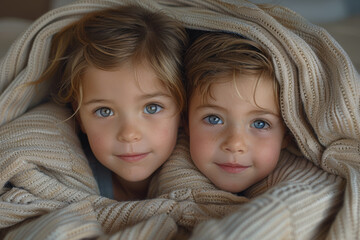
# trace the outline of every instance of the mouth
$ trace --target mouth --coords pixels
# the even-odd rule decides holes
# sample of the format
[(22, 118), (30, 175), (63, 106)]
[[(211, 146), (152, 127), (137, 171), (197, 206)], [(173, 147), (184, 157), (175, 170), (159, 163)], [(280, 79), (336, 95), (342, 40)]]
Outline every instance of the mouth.
[(130, 154), (126, 154), (116, 155), (118, 158), (124, 161), (129, 162), (131, 163), (140, 161), (145, 158), (150, 154), (148, 153), (132, 153)]
[(216, 165), (220, 167), (223, 170), (229, 173), (239, 173), (244, 171), (250, 167), (248, 166), (244, 166), (239, 164), (227, 163), (216, 163)]

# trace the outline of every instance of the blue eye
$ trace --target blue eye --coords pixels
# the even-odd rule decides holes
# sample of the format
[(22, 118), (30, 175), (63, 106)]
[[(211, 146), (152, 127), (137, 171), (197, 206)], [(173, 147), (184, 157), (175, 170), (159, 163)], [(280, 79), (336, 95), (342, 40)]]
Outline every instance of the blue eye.
[(100, 117), (108, 117), (114, 115), (113, 111), (109, 108), (105, 107), (100, 107), (102, 108), (97, 109), (95, 112), (96, 115)]
[(148, 104), (150, 105), (146, 105), (144, 109), (144, 113), (149, 114), (153, 114), (157, 113), (163, 109), (162, 107), (156, 104)]
[(257, 129), (266, 129), (270, 127), (270, 126), (266, 121), (260, 120), (256, 120), (250, 125), (253, 127)]
[(210, 115), (204, 118), (205, 122), (206, 122), (212, 125), (223, 124), (223, 121), (218, 116), (214, 115)]

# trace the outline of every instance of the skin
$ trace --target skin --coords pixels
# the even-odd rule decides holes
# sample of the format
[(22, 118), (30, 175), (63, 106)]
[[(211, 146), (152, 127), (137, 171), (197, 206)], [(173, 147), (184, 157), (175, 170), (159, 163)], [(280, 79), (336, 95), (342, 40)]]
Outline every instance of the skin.
[(191, 97), (189, 107), (189, 123), (190, 151), (193, 161), (200, 171), (214, 183), (220, 189), (232, 192), (240, 192), (264, 178), (274, 169), (278, 161), (281, 149), (286, 146), (285, 129), (273, 91), (271, 80), (262, 79), (257, 87), (254, 95), (254, 89), (257, 76), (249, 76), (241, 75), (234, 81), (232, 76), (222, 78), (211, 86), (211, 95), (204, 101), (197, 90)]
[(175, 146), (180, 118), (176, 104), (169, 92), (160, 82), (152, 68), (146, 63), (133, 65), (130, 61), (111, 71), (105, 71), (89, 66), (83, 77), (83, 103), (80, 108), (78, 117), (82, 131), (87, 135), (90, 146), (97, 160), (113, 172), (114, 191), (115, 199), (120, 200), (136, 199), (143, 198), (146, 194), (149, 181), (152, 174), (167, 160)]

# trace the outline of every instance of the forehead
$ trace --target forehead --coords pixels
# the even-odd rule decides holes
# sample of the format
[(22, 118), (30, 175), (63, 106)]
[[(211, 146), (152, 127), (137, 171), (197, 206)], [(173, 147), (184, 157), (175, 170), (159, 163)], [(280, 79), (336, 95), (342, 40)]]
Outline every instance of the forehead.
[(146, 85), (147, 88), (158, 88), (162, 83), (157, 75), (155, 71), (151, 66), (151, 65), (146, 62), (138, 63), (134, 64), (130, 61), (127, 61), (116, 67), (109, 69), (102, 69), (92, 66), (88, 66), (85, 70), (82, 79), (84, 83), (89, 82), (87, 83), (93, 82), (106, 83), (107, 81), (116, 80), (120, 81), (129, 80), (137, 84)]
[(159, 79), (153, 69), (147, 64), (138, 65), (124, 64), (116, 68), (109, 70), (104, 70), (93, 67), (88, 67), (83, 76), (82, 84), (83, 94), (84, 98), (103, 96), (111, 97), (132, 96), (135, 94), (159, 94), (170, 95), (168, 91)]
[(274, 111), (274, 112), (279, 113), (279, 103), (277, 102), (276, 91), (274, 86), (273, 79), (265, 76), (255, 75), (239, 75), (235, 76), (227, 76), (218, 78), (210, 84), (209, 84), (207, 89), (203, 88), (204, 89), (197, 88), (190, 100), (190, 102), (195, 100), (200, 104), (217, 103), (226, 102), (229, 104), (234, 104), (240, 101), (245, 102), (254, 106)]

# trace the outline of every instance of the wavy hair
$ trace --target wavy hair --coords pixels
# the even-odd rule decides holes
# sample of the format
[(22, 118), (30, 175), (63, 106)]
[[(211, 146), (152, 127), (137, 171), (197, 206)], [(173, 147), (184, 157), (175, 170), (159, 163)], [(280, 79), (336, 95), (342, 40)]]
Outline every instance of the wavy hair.
[(52, 78), (58, 83), (54, 97), (57, 102), (65, 104), (75, 104), (75, 114), (82, 103), (82, 89), (81, 80), (84, 72), (89, 65), (103, 70), (110, 70), (116, 68), (126, 61), (132, 61), (136, 64), (146, 60), (153, 69), (161, 82), (169, 91), (173, 97), (180, 111), (184, 108), (186, 100), (182, 72), (183, 56), (187, 42), (187, 35), (182, 25), (162, 12), (153, 12), (136, 5), (126, 5), (102, 10), (90, 13), (63, 29), (54, 36), (50, 55), (50, 64), (36, 83)]

